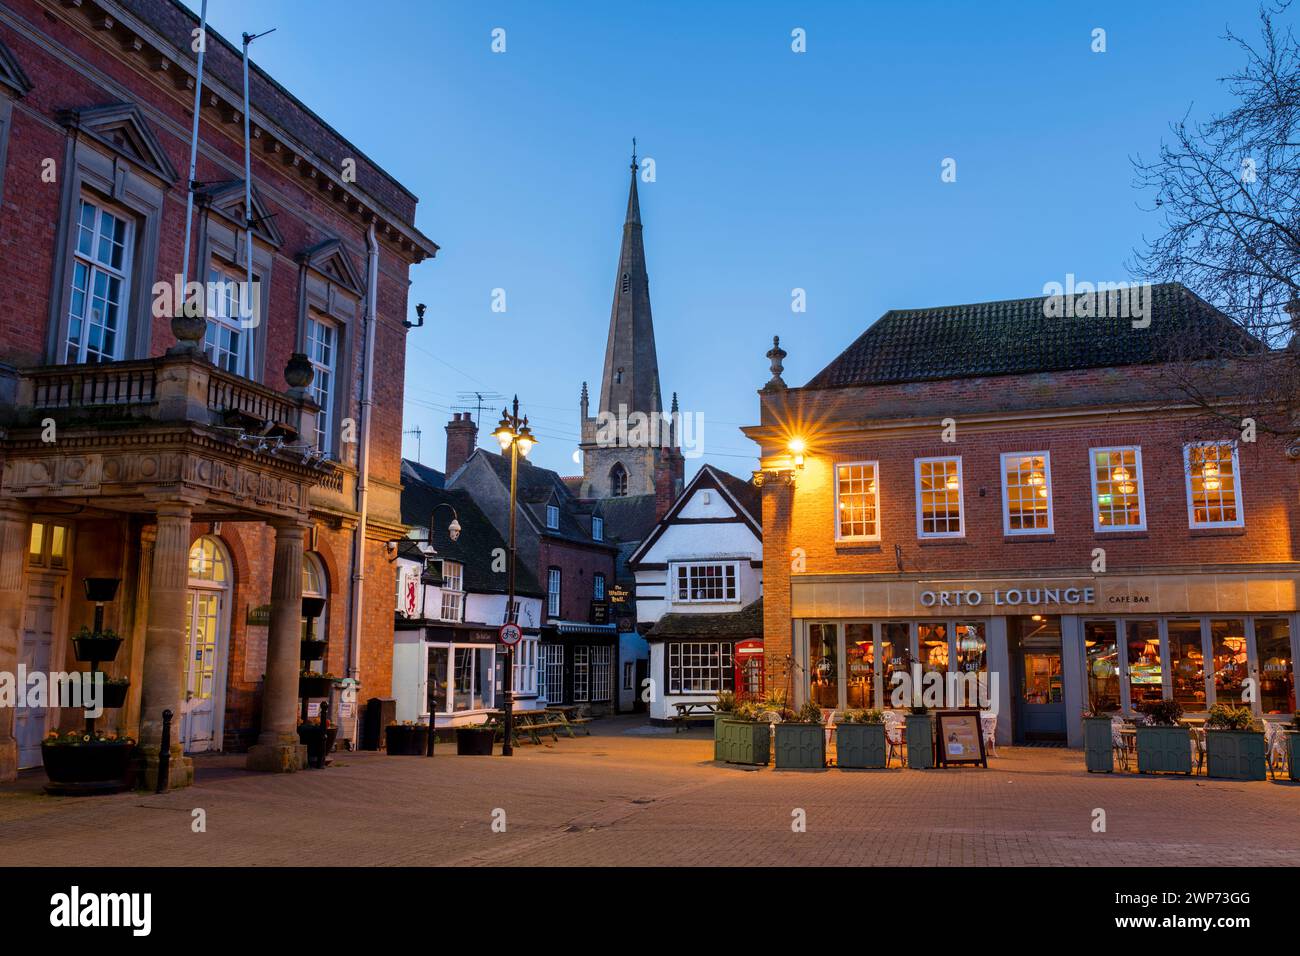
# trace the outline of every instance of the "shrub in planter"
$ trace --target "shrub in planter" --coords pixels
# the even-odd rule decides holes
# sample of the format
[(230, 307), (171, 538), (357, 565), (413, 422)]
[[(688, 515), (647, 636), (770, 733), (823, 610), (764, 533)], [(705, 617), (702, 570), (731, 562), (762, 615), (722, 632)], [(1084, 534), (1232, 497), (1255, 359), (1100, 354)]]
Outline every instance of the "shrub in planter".
[(1114, 756), (1112, 718), (1110, 714), (1094, 710), (1086, 711), (1083, 717), (1085, 763), (1087, 772), (1114, 772)]
[(745, 701), (726, 719), (715, 722), (715, 759), (730, 763), (767, 766), (771, 758), (771, 735), (770, 726), (766, 721), (758, 719), (759, 706)]
[(44, 769), (50, 782), (46, 788), (48, 792), (68, 795), (115, 792), (126, 788), (130, 761), (136, 745), (134, 738), (111, 734), (97, 733), (93, 735), (78, 731), (61, 734), (55, 731), (50, 733), (42, 742), (41, 746)]
[(933, 719), (925, 707), (913, 707), (907, 717), (905, 723), (905, 733), (907, 752), (907, 766), (912, 769), (931, 769), (934, 765)]
[(102, 699), (102, 708), (120, 708), (124, 706), (129, 688), (129, 680), (125, 678), (112, 678), (106, 677), (103, 684)]
[(1215, 704), (1209, 712), (1206, 723), (1207, 772), (1209, 776), (1229, 779), (1266, 780), (1265, 736), (1262, 731), (1253, 730), (1254, 716), (1249, 708)]
[(719, 693), (714, 720), (715, 751), (714, 759), (719, 760), (723, 759), (720, 754), (719, 743), (719, 726), (722, 721), (735, 718), (739, 704), (733, 692), (724, 691)]
[(386, 729), (386, 753), (390, 756), (424, 756), (427, 748), (429, 728), (426, 724), (407, 722), (399, 724), (389, 724)]
[(1137, 725), (1136, 738), (1139, 772), (1170, 772), (1188, 774), (1192, 772), (1190, 739), (1188, 730), (1176, 722), (1182, 715), (1181, 705), (1175, 700), (1163, 699), (1146, 705), (1142, 710), (1149, 723)]
[(793, 719), (777, 724), (775, 728), (775, 764), (778, 769), (819, 769), (825, 767), (825, 731), (820, 708), (810, 701), (795, 714)]
[(305, 639), (300, 641), (300, 660), (308, 662), (320, 660), (324, 657), (328, 644), (327, 640), (315, 639)]
[(105, 663), (113, 661), (123, 641), (122, 637), (112, 630), (93, 632), (87, 627), (82, 627), (73, 640), (76, 659), (80, 662), (91, 663)]
[(493, 755), (495, 732), (493, 728), (481, 726), (462, 726), (456, 728), (457, 748), (457, 755)]
[(336, 680), (332, 674), (319, 674), (308, 670), (300, 671), (298, 696), (311, 698), (328, 697)]
[(876, 769), (885, 767), (887, 751), (883, 713), (879, 710), (847, 710), (836, 724), (837, 766), (841, 768), (867, 768)]

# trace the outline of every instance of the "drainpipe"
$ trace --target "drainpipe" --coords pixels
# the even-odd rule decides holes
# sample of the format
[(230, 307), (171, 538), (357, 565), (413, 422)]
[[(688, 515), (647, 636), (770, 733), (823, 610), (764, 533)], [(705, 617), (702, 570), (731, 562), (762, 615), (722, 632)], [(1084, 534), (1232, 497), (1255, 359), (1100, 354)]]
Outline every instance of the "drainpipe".
[[(349, 648), (348, 677), (359, 681), (359, 667), (363, 613), (363, 588), (365, 577), (365, 542), (367, 527), (369, 482), (368, 473), (373, 383), (374, 350), (377, 320), (378, 246), (373, 223), (367, 229), (368, 267), (366, 302), (363, 376), (361, 394), (358, 445), (356, 503), (358, 522), (354, 534), (350, 604), (352, 619), (349, 635)], [(354, 710), (354, 721), (359, 713), (358, 705)]]

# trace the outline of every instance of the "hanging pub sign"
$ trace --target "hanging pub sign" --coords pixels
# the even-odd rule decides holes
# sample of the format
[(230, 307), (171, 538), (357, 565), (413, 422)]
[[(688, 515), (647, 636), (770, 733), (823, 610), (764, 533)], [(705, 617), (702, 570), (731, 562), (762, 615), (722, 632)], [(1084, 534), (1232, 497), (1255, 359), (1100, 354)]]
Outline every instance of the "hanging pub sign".
[(609, 603), (601, 601), (591, 601), (590, 619), (589, 623), (596, 625), (604, 625), (609, 623)]
[(966, 764), (980, 765), (987, 769), (987, 758), (984, 746), (980, 710), (966, 710), (940, 711), (936, 712), (939, 767)]
[(619, 585), (613, 585), (607, 589), (607, 594), (608, 602), (612, 605), (627, 605), (630, 594), (627, 589)]

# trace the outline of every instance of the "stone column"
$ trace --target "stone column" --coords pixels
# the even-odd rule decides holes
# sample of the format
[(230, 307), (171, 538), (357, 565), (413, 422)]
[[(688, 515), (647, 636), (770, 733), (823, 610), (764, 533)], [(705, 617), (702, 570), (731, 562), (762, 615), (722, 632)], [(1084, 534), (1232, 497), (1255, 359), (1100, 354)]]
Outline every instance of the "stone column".
[(126, 675), (130, 681), (126, 705), (123, 715), (123, 726), (127, 734), (139, 737), (142, 693), (143, 672), (150, 601), (149, 590), (153, 565), (153, 555), (157, 532), (156, 526), (149, 525), (140, 528), (139, 549), (136, 570), (136, 587), (133, 606), (130, 654), (126, 664)]
[(266, 670), (263, 691), (262, 722), (257, 744), (249, 749), (247, 769), (273, 772), (291, 772), (304, 768), (307, 749), (299, 743), (297, 732), (298, 708), (298, 678), (301, 666), (300, 657), (302, 578), (305, 526), (292, 520), (274, 523), (275, 542), (271, 589), (271, 611), (268, 635)]
[(191, 507), (186, 503), (167, 502), (157, 506), (157, 526), (149, 585), (145, 652), (142, 672), (139, 740), (141, 785), (152, 791), (157, 782), (164, 710), (172, 711), (168, 788), (188, 786), (193, 780), (192, 762), (183, 756), (179, 736), (184, 674), (184, 651), (187, 604), (188, 565), (190, 542)]
[[(0, 505), (0, 670), (16, 676), (18, 652), (24, 614), (24, 578), (30, 534), (30, 515), (25, 505), (3, 501)], [(15, 711), (13, 707), (0, 707), (0, 782), (14, 780), (17, 774), (18, 750), (14, 734)]]

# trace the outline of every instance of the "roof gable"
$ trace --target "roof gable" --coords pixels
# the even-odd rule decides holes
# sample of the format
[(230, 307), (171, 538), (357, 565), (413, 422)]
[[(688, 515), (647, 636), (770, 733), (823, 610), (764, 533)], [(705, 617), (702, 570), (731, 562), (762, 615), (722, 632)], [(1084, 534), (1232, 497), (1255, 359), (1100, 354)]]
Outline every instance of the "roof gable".
[[(693, 477), (671, 508), (649, 533), (629, 559), (628, 564), (633, 568), (664, 534), (671, 525), (682, 522), (681, 513), (699, 490), (707, 488), (716, 490), (736, 512), (736, 517), (709, 519), (684, 519), (703, 523), (733, 521), (738, 517), (752, 532), (758, 541), (762, 542), (761, 510), (756, 518), (751, 511), (758, 500), (756, 488), (752, 497), (739, 487), (753, 488), (749, 484), (706, 463)], [(747, 504), (742, 497), (750, 498)]]
[(132, 103), (119, 102), (96, 106), (61, 110), (58, 115), (60, 122), (103, 145), (169, 184), (176, 182), (178, 175), (139, 107)]

